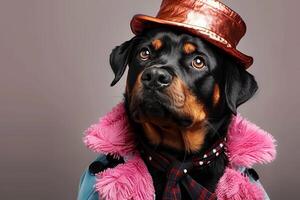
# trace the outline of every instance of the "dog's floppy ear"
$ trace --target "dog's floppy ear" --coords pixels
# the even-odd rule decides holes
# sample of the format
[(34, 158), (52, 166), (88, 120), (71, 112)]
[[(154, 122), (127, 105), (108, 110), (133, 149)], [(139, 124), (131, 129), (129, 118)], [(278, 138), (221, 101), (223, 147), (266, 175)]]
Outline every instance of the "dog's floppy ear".
[(112, 51), (110, 55), (110, 64), (113, 71), (115, 75), (115, 77), (111, 84), (111, 86), (114, 86), (121, 78), (125, 71), (127, 65), (129, 61), (129, 59), (133, 45), (134, 41), (136, 37), (134, 37), (130, 40), (125, 42), (119, 46), (115, 47)]
[(237, 113), (237, 107), (250, 99), (256, 92), (258, 88), (257, 82), (256, 81), (253, 75), (248, 72), (241, 66), (237, 63), (231, 60), (230, 60), (226, 66), (226, 70), (225, 75), (226, 73), (225, 86), (225, 96), (227, 104), (229, 108), (235, 116)]

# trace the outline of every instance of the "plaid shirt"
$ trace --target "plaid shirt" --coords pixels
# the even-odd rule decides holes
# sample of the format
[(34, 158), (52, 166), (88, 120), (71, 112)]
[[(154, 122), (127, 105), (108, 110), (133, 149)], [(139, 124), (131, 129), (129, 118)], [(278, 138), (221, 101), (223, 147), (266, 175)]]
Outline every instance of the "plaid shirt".
[(165, 153), (158, 153), (154, 151), (147, 145), (143, 143), (141, 144), (143, 149), (142, 155), (147, 164), (151, 165), (154, 169), (163, 172), (167, 173), (167, 181), (165, 186), (163, 195), (162, 200), (181, 200), (181, 192), (180, 185), (182, 185), (188, 193), (192, 200), (216, 200), (217, 198), (216, 194), (209, 191), (204, 187), (198, 183), (187, 173), (195, 167), (199, 168), (206, 165), (210, 163), (212, 159), (219, 155), (222, 150), (223, 152), (223, 142), (227, 139), (224, 139), (219, 142), (199, 159), (199, 156), (185, 162), (180, 162), (172, 156)]

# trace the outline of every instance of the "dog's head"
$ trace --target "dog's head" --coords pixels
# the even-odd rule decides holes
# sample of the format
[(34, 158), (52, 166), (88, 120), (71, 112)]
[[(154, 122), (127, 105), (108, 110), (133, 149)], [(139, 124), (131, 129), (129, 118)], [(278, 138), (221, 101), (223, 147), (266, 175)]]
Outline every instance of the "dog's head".
[(230, 57), (217, 48), (198, 37), (165, 27), (150, 29), (115, 48), (110, 55), (110, 62), (112, 69), (115, 74), (115, 78), (111, 85), (116, 84), (124, 73), (127, 65), (129, 66), (125, 95), (128, 105), (130, 118), (142, 125), (146, 136), (152, 144), (161, 144), (177, 149), (184, 149), (188, 151), (195, 151), (200, 149), (204, 142), (208, 127), (209, 120), (221, 119), (223, 115), (236, 114), (238, 106), (245, 102), (253, 96), (257, 89), (257, 83), (252, 75)]

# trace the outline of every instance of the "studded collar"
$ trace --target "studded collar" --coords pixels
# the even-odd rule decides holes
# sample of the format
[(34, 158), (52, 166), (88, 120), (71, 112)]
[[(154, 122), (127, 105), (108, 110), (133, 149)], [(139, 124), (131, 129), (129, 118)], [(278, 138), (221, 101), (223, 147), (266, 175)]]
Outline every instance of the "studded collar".
[[(226, 137), (225, 137), (221, 139), (217, 140), (213, 146), (203, 153), (198, 153), (193, 155), (187, 159), (184, 159), (182, 163), (183, 167), (185, 164), (183, 163), (189, 163), (190, 168), (200, 169), (208, 165), (212, 162), (223, 152), (227, 155), (225, 143), (226, 145)], [(175, 161), (180, 162), (170, 154), (164, 152), (164, 153), (159, 152), (152, 148), (144, 142), (141, 142), (142, 149), (140, 152), (145, 161), (151, 165), (153, 164), (153, 160), (156, 160), (161, 161), (160, 157), (164, 157), (171, 161)], [(187, 170), (183, 168), (185, 174)], [(152, 158), (157, 158), (155, 159)]]

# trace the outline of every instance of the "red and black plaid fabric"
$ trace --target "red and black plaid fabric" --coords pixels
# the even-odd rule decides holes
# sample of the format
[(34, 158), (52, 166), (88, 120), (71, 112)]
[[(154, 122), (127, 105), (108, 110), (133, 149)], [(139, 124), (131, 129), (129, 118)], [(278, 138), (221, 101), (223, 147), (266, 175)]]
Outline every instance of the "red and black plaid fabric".
[(216, 194), (209, 191), (204, 187), (198, 183), (189, 175), (189, 171), (193, 169), (194, 167), (198, 168), (207, 165), (224, 150), (224, 143), (227, 139), (223, 139), (218, 142), (206, 153), (200, 156), (197, 156), (184, 162), (180, 162), (172, 156), (165, 153), (158, 153), (154, 151), (146, 144), (142, 143), (143, 149), (144, 150), (142, 155), (145, 159), (145, 161), (155, 169), (167, 173), (167, 180), (164, 191), (162, 199), (165, 200), (181, 200), (181, 192), (180, 185), (182, 185), (188, 193), (192, 200), (216, 200), (217, 198)]

